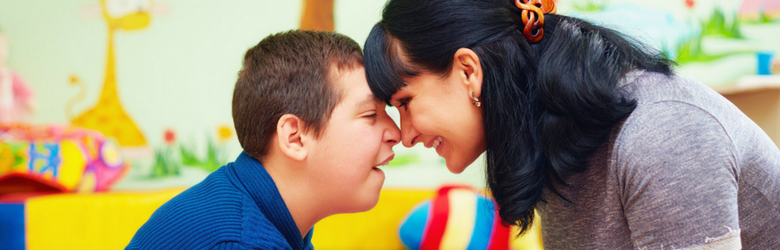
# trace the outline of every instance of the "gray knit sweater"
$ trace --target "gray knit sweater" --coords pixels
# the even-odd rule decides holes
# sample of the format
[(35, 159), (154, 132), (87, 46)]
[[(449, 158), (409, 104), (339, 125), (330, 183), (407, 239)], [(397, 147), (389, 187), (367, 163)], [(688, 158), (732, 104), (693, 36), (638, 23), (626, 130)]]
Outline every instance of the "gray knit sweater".
[(737, 249), (780, 249), (780, 150), (757, 125), (723, 97), (698, 81), (676, 76), (670, 76), (644, 71), (631, 71), (619, 85), (619, 91), (627, 97), (637, 100), (638, 106), (628, 118), (614, 130), (609, 141), (599, 148), (589, 161), (588, 169), (582, 173), (564, 179), (569, 185), (558, 189), (571, 203), (546, 191), (546, 203), (540, 203), (538, 212), (542, 215), (543, 241), (545, 249)]

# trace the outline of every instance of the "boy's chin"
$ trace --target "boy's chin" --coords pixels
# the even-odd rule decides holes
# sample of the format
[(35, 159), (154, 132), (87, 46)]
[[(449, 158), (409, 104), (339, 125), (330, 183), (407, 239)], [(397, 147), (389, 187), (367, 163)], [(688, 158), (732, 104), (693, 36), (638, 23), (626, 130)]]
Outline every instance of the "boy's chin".
[(356, 213), (365, 212), (370, 210), (374, 208), (378, 202), (379, 197), (379, 193), (374, 197), (365, 197), (365, 199), (358, 202), (354, 203), (349, 206), (343, 211), (340, 213)]
[(344, 213), (353, 213), (364, 212), (368, 211), (372, 209), (377, 205), (380, 195), (382, 184), (381, 182), (375, 187), (368, 187), (361, 191), (365, 191), (360, 198), (351, 204)]
[(369, 202), (365, 204), (362, 206), (358, 207), (357, 211), (354, 212), (365, 212), (370, 210), (374, 208), (378, 202), (378, 194), (377, 197), (373, 202)]

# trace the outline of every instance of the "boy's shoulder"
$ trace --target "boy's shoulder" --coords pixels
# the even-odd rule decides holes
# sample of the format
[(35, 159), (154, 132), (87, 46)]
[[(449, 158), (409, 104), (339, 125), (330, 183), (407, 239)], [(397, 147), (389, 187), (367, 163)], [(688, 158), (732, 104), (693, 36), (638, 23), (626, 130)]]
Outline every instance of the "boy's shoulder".
[(127, 249), (185, 249), (208, 248), (233, 244), (242, 248), (285, 249), (284, 245), (289, 246), (281, 234), (259, 209), (252, 199), (233, 183), (228, 176), (227, 166), (223, 166), (201, 182), (178, 195), (161, 206), (137, 232)]

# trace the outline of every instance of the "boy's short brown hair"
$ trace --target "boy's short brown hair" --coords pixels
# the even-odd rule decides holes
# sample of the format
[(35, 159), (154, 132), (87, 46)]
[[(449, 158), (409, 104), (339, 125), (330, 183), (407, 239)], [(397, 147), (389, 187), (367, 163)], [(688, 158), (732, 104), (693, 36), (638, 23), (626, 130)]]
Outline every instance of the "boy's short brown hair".
[(255, 158), (262, 159), (268, 154), (270, 142), (275, 133), (278, 120), (285, 114), (294, 114), (304, 121), (304, 130), (313, 130), (315, 136), (319, 136), (326, 125), (331, 113), (341, 98), (341, 92), (331, 82), (334, 77), (329, 74), (333, 66), (340, 70), (349, 69), (363, 65), (363, 57), (359, 44), (347, 36), (332, 32), (291, 30), (268, 36), (246, 52), (241, 70), (233, 92), (232, 109), (233, 121), (239, 141), (244, 151)]

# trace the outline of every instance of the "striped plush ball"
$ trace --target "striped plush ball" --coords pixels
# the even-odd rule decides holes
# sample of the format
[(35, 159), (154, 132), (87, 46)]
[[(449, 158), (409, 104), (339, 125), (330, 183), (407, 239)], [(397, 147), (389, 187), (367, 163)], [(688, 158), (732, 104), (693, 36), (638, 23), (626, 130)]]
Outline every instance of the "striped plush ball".
[(471, 250), (498, 249), (510, 249), (510, 229), (502, 224), (500, 219), (497, 215), (497, 207), (493, 200), (478, 193), (475, 189), (465, 186), (444, 186), (438, 190), (437, 195), (430, 200), (423, 201), (412, 210), (401, 223), (399, 234), (401, 240), (407, 248), (414, 250), (463, 249)]

